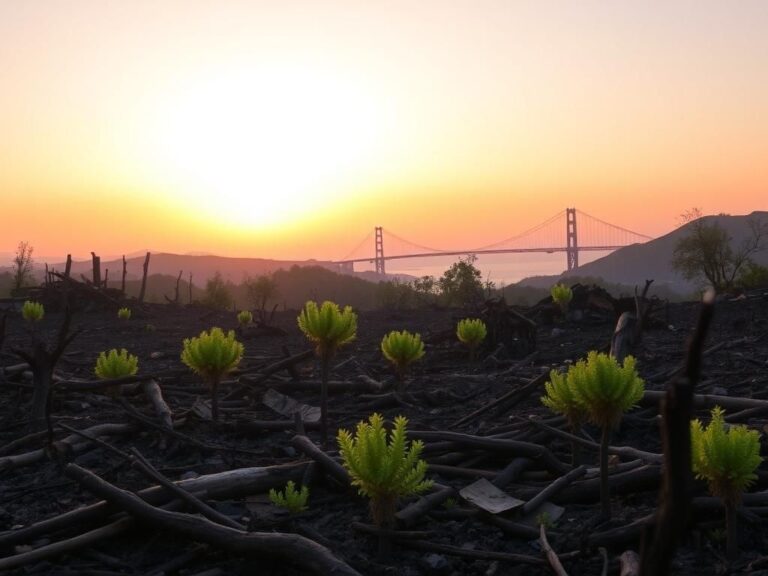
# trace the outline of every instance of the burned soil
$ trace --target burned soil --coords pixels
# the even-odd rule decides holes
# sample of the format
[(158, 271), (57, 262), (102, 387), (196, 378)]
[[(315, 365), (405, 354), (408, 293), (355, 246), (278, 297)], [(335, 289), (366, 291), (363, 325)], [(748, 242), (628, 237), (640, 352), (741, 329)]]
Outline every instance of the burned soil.
[[(643, 528), (657, 508), (661, 474), (661, 443), (658, 401), (648, 398), (625, 416), (610, 444), (643, 451), (611, 457), (611, 521), (601, 523), (596, 449), (582, 447), (585, 470), (550, 495), (544, 508), (493, 514), (469, 503), (460, 492), (482, 478), (513, 498), (527, 502), (571, 470), (571, 442), (545, 426), (567, 431), (566, 423), (540, 404), (547, 373), (581, 359), (591, 350), (608, 351), (616, 317), (586, 313), (563, 321), (530, 309), (535, 324), (533, 350), (488, 349), (473, 363), (452, 335), (457, 320), (471, 314), (453, 309), (360, 313), (357, 340), (340, 350), (331, 369), (329, 412), (331, 430), (350, 429), (373, 413), (408, 417), (409, 438), (422, 439), (435, 488), (423, 499), (414, 496), (398, 503), (401, 537), (392, 536), (390, 553), (381, 555), (377, 536), (371, 534), (368, 502), (302, 447), (301, 431), (317, 446), (319, 436), (311, 408), (304, 408), (305, 421), (296, 421), (288, 398), (312, 408), (320, 404), (319, 364), (296, 324), (296, 311), (278, 312), (269, 328), (250, 329), (239, 335), (246, 348), (242, 364), (220, 387), (220, 423), (210, 421), (208, 386), (180, 362), (182, 341), (214, 326), (236, 329), (236, 315), (193, 307), (136, 305), (130, 321), (119, 321), (114, 310), (78, 312), (71, 321), (78, 333), (57, 364), (50, 409), (55, 442), (49, 446), (47, 432), (30, 433), (31, 373), (13, 350), (31, 350), (33, 337), (54, 342), (63, 314), (50, 313), (34, 335), (16, 310), (9, 310), (0, 360), (0, 512), (0, 570), (12, 574), (310, 574), (293, 555), (239, 553), (155, 523), (126, 515), (117, 503), (88, 514), (61, 516), (100, 501), (100, 497), (66, 471), (70, 462), (124, 491), (138, 492), (156, 484), (114, 448), (129, 456), (132, 447), (170, 481), (184, 481), (194, 494), (194, 481), (236, 469), (262, 470), (240, 485), (233, 482), (197, 494), (241, 532), (297, 534), (326, 548), (332, 556), (361, 574), (436, 575), (552, 574), (542, 548), (539, 525), (544, 521), (548, 540), (569, 575), (599, 574), (606, 562), (610, 573), (619, 573), (619, 555), (628, 550), (640, 551)], [(727, 415), (760, 431), (764, 457), (768, 398), (768, 300), (759, 296), (718, 303), (706, 343), (697, 394), (767, 401), (748, 408), (726, 408)], [(674, 558), (674, 574), (768, 573), (768, 465), (763, 462), (741, 508), (738, 560), (725, 561), (723, 509), (697, 480), (690, 530)], [(648, 391), (662, 391), (684, 361), (687, 339), (697, 320), (698, 303), (660, 306), (634, 352)], [(173, 416), (165, 425), (147, 399), (144, 382), (123, 384), (119, 397), (96, 387), (93, 369), (98, 352), (122, 347), (139, 357), (139, 376), (154, 378)], [(379, 348), (382, 335), (394, 329), (420, 332), (427, 344), (425, 357), (411, 369), (405, 392), (393, 395), (394, 376)], [(289, 479), (310, 484), (309, 510), (293, 516), (271, 505), (267, 489), (282, 488)], [(149, 500), (156, 507), (174, 499), (158, 489)], [(583, 438), (599, 442), (600, 430), (586, 425)], [(695, 414), (706, 419), (713, 403), (704, 399)], [(90, 431), (99, 444), (63, 427)], [(168, 509), (198, 514), (176, 501)], [(338, 462), (335, 444), (326, 453)], [(74, 537), (93, 538), (79, 545)]]

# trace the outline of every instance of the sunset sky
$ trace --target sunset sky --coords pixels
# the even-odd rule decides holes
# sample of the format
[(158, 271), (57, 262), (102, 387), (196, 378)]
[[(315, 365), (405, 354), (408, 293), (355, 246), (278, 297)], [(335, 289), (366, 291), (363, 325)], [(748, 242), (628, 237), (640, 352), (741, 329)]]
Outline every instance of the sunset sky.
[(634, 230), (657, 236), (675, 227), (680, 213), (696, 205), (706, 213), (746, 213), (768, 207), (768, 1), (593, 2), (435, 1), (379, 2), (321, 0), (283, 2), (170, 0), (0, 1), (0, 252), (13, 252), (20, 239), (29, 241), (39, 255), (130, 253), (140, 249), (278, 258), (341, 258), (378, 225), (418, 243), (439, 247), (480, 246), (512, 235), (570, 206)]

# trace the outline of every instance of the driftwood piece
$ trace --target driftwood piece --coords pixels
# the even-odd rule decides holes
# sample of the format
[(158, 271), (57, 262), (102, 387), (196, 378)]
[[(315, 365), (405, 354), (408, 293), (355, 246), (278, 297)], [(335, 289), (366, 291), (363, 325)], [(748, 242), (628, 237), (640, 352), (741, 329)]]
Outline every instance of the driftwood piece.
[[(597, 450), (601, 449), (599, 444), (578, 436), (550, 426), (541, 422), (535, 416), (530, 416), (528, 421), (535, 426), (552, 434), (579, 444), (580, 445)], [(663, 460), (663, 455), (644, 451), (628, 446), (608, 446), (608, 453), (620, 456), (639, 459), (654, 463), (661, 463)]]
[(429, 551), (454, 556), (487, 560), (493, 560), (506, 561), (521, 564), (536, 565), (538, 566), (546, 564), (544, 560), (540, 558), (521, 554), (507, 553), (483, 550), (472, 549), (420, 540), (414, 540), (404, 539), (398, 541), (399, 546), (425, 551)]
[[(693, 394), (693, 404), (697, 408), (710, 408), (715, 406), (719, 406), (727, 410), (744, 410), (754, 408), (763, 408), (768, 409), (768, 400), (705, 394)], [(660, 403), (666, 396), (666, 391), (660, 391), (646, 390), (640, 403), (647, 406), (656, 405)]]
[(122, 257), (122, 264), (121, 287), (121, 292), (125, 298), (126, 277), (127, 273), (127, 264), (126, 259), (124, 254)]
[[(205, 494), (210, 498), (235, 498), (265, 492), (271, 488), (284, 487), (288, 480), (299, 482), (307, 466), (306, 462), (293, 464), (259, 467), (242, 468), (175, 482), (183, 489), (194, 494)], [(114, 511), (114, 507), (104, 500), (96, 503), (61, 514), (20, 529), (0, 533), (0, 547), (6, 547), (32, 540), (43, 535), (105, 518)], [(149, 504), (158, 505), (169, 501), (170, 497), (167, 491), (161, 486), (152, 486), (136, 493)]]
[(317, 446), (306, 436), (297, 435), (292, 438), (291, 442), (294, 447), (317, 462), (324, 468), (326, 472), (345, 486), (349, 486), (351, 481), (348, 472), (337, 462)]
[[(29, 465), (40, 461), (46, 458), (47, 453), (43, 448), (17, 455), (6, 456), (0, 459), (0, 471)], [(85, 431), (93, 436), (124, 434), (135, 429), (135, 427), (129, 424), (123, 424), (107, 423), (90, 427)], [(75, 433), (65, 438), (54, 443), (54, 448), (63, 453), (76, 453), (83, 450), (89, 446), (91, 442), (78, 442), (81, 437)]]
[(87, 490), (107, 499), (141, 520), (153, 525), (220, 548), (232, 553), (239, 554), (276, 557), (316, 574), (333, 575), (359, 576), (358, 572), (336, 557), (326, 548), (311, 540), (295, 534), (245, 532), (218, 525), (199, 517), (163, 510), (146, 503), (134, 494), (117, 488), (90, 472), (74, 464), (68, 464), (65, 468), (65, 474), (76, 481)]
[(488, 411), (496, 408), (500, 408), (508, 409), (515, 404), (529, 396), (533, 391), (547, 381), (549, 374), (543, 373), (524, 385), (515, 388), (506, 393), (455, 422), (452, 427), (456, 427), (471, 421)]
[(551, 483), (544, 488), (535, 496), (527, 501), (522, 508), (522, 515), (526, 515), (530, 514), (540, 507), (545, 502), (561, 492), (575, 480), (585, 474), (587, 470), (587, 465), (581, 465), (562, 476)]
[(133, 518), (123, 517), (104, 526), (85, 532), (74, 537), (39, 547), (35, 549), (6, 557), (0, 558), (0, 571), (8, 570), (41, 561), (88, 547), (107, 539), (123, 533), (135, 524)]
[(638, 576), (641, 574), (640, 569), (640, 559), (637, 553), (631, 550), (628, 550), (621, 554), (619, 558), (621, 568), (620, 569), (620, 576)]
[(417, 520), (434, 508), (438, 506), (456, 494), (456, 490), (452, 487), (438, 484), (434, 484), (436, 491), (421, 497), (398, 512), (395, 515), (398, 522), (405, 526), (410, 526), (416, 523)]
[(92, 282), (94, 287), (100, 288), (102, 284), (101, 279), (101, 264), (100, 257), (95, 254), (95, 252), (91, 252), (92, 258)]
[(512, 440), (483, 437), (451, 432), (433, 431), (409, 431), (409, 437), (429, 442), (433, 441), (438, 442), (446, 441), (468, 448), (474, 448), (502, 453), (510, 453), (527, 457), (543, 466), (547, 469), (559, 475), (569, 471), (570, 467), (559, 460), (545, 447), (531, 443)]
[(568, 576), (556, 552), (552, 548), (547, 539), (545, 526), (543, 522), (540, 525), (540, 532), (539, 541), (543, 552), (548, 562), (554, 573), (558, 576)]
[[(648, 464), (629, 471), (609, 475), (609, 485), (611, 494), (623, 494), (634, 493), (645, 490), (653, 490), (658, 488), (661, 480), (661, 469), (659, 465)], [(592, 503), (599, 501), (600, 477), (594, 477), (574, 482), (558, 494), (553, 497), (553, 501), (558, 504)], [(534, 497), (538, 492), (539, 488), (521, 488), (515, 493), (519, 497), (527, 500)]]
[(172, 412), (165, 401), (160, 387), (156, 380), (151, 379), (143, 382), (143, 389), (145, 394), (154, 408), (155, 412), (164, 426), (169, 429), (173, 429), (173, 416)]
[(145, 296), (149, 265), (151, 253), (147, 251), (143, 265), (143, 270), (141, 286), (138, 298), (138, 303), (143, 303)]
[(2, 350), (3, 345), (4, 341), (6, 328), (7, 314), (3, 313), (0, 317), (0, 350)]
[(703, 346), (713, 314), (713, 294), (703, 305), (687, 354), (685, 373), (668, 384), (666, 394), (661, 404), (662, 422), (662, 439), (664, 458), (662, 487), (659, 499), (660, 505), (653, 534), (648, 533), (645, 538), (639, 572), (644, 576), (667, 573), (678, 545), (686, 534), (692, 497), (693, 475), (691, 465), (691, 450), (690, 423), (693, 416), (694, 389), (700, 378)]
[(623, 312), (618, 320), (611, 339), (610, 356), (614, 357), (620, 364), (624, 361), (625, 357), (631, 354), (637, 342), (637, 337), (638, 333), (637, 329), (639, 321), (636, 315), (628, 312)]

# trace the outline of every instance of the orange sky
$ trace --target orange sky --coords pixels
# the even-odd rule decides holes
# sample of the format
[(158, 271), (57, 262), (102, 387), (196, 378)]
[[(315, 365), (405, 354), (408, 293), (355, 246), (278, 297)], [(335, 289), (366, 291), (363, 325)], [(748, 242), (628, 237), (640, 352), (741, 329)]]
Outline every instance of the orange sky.
[(340, 258), (378, 224), (418, 243), (440, 247), (483, 245), (507, 237), (571, 206), (628, 228), (656, 236), (674, 227), (681, 212), (697, 205), (706, 213), (768, 210), (768, 2), (562, 2), (466, 1), (376, 2), (132, 1), (78, 0), (71, 2), (0, 2), (0, 252), (12, 252), (19, 240), (29, 240), (38, 255), (129, 253), (140, 249), (281, 258)]

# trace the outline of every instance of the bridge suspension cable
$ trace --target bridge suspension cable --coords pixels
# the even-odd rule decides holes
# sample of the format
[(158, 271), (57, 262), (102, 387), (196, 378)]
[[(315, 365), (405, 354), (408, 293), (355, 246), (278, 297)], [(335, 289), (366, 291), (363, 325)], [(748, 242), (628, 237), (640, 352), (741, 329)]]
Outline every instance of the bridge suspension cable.
[(616, 229), (629, 234), (649, 240), (653, 239), (653, 237), (640, 233), (636, 232), (620, 226), (612, 224), (601, 219), (593, 216), (583, 211), (579, 210), (578, 211), (579, 214), (611, 228)]
[(450, 252), (450, 250), (442, 249), (438, 249), (418, 244), (410, 241), (399, 236), (387, 229), (384, 229), (387, 235), (398, 241), (423, 251), (439, 253), (444, 252)]
[(369, 232), (363, 240), (354, 248), (346, 255), (340, 260), (343, 261), (350, 260), (362, 247), (370, 242), (373, 232)]
[(476, 248), (472, 251), (480, 251), (493, 249), (513, 241), (518, 240), (533, 233), (538, 231), (559, 219), (565, 214), (565, 210), (562, 210), (547, 220), (520, 233), (497, 242)]

